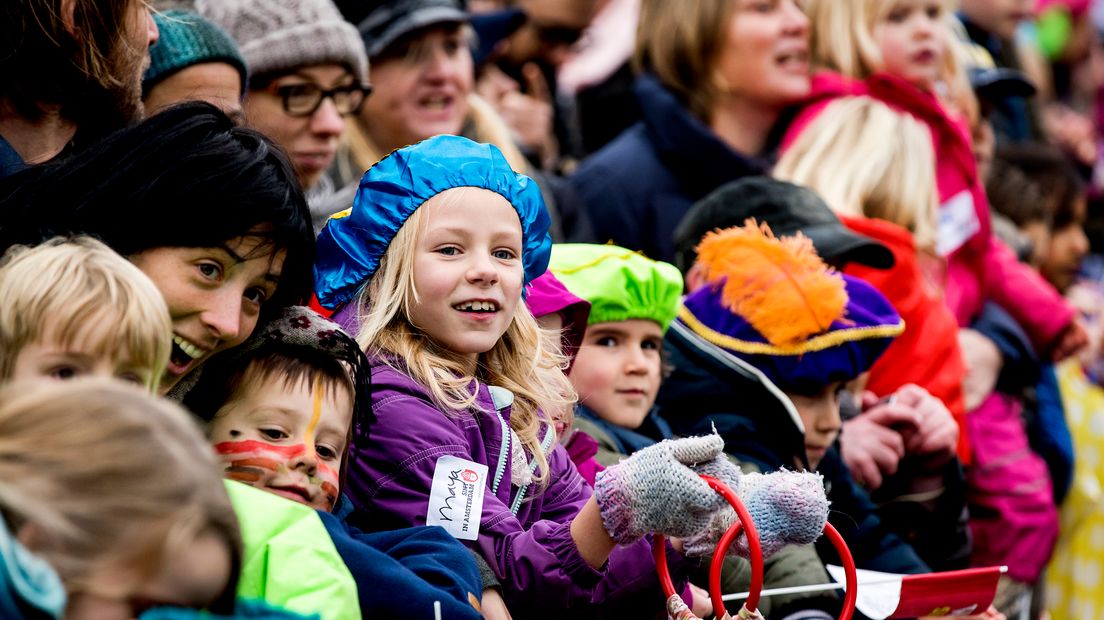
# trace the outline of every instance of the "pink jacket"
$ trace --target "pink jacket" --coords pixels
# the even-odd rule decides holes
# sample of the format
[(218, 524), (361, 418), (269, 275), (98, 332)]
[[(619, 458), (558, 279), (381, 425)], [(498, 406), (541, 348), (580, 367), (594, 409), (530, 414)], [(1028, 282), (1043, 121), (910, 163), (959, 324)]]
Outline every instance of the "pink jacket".
[(970, 133), (965, 121), (953, 118), (933, 96), (892, 75), (877, 72), (862, 82), (826, 71), (813, 76), (812, 91), (803, 110), (795, 117), (782, 142), (786, 149), (831, 101), (845, 96), (869, 96), (922, 121), (930, 131), (936, 156), (937, 183), (941, 205), (938, 239), (939, 252), (948, 260), (944, 299), (961, 326), (968, 326), (986, 301), (991, 299), (1008, 311), (1026, 331), (1040, 355), (1048, 353), (1074, 316), (1073, 310), (1039, 274), (1017, 260), (1015, 254), (991, 233), (989, 207), (973, 155)]

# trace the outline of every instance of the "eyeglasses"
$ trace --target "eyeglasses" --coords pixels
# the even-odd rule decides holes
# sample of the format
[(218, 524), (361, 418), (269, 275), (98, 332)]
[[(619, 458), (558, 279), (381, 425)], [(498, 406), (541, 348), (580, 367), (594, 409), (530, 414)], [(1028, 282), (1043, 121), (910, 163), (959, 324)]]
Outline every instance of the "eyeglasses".
[(302, 83), (287, 85), (271, 85), (266, 89), (280, 97), (283, 109), (288, 115), (295, 117), (304, 117), (313, 115), (321, 105), (324, 99), (330, 98), (340, 116), (345, 116), (357, 113), (365, 100), (371, 94), (373, 87), (369, 84), (349, 84), (330, 89), (323, 89), (314, 83)]

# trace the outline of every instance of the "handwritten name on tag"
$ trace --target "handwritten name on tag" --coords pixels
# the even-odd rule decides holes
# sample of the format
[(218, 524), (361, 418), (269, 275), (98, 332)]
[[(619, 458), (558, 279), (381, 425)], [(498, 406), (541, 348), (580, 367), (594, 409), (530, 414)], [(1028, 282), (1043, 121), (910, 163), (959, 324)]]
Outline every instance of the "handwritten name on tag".
[(436, 525), (444, 528), (457, 539), (476, 540), (478, 536), (488, 470), (486, 465), (449, 455), (440, 457), (437, 461), (433, 478), (427, 515), (427, 525)]

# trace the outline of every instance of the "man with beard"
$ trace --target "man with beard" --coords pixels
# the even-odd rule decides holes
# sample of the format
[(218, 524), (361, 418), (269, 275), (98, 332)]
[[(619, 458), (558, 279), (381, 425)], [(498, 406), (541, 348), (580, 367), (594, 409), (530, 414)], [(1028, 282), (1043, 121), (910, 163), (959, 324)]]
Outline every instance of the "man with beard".
[(6, 177), (28, 165), (48, 161), (91, 142), (113, 130), (142, 117), (141, 78), (149, 60), (148, 49), (159, 36), (146, 0), (21, 0), (17, 2), (0, 2), (0, 178)]

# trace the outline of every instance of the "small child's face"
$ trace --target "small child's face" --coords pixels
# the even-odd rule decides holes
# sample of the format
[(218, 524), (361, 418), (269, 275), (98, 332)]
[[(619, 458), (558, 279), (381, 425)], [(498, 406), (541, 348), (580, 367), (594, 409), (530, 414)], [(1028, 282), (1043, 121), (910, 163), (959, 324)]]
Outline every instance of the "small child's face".
[(115, 378), (149, 388), (156, 385), (153, 368), (131, 361), (125, 351), (116, 351), (121, 357), (105, 354), (110, 348), (101, 346), (105, 327), (94, 324), (82, 332), (68, 345), (63, 344), (53, 329), (47, 327), (36, 341), (27, 343), (17, 354), (12, 367), (11, 380), (43, 378), (65, 380), (83, 377)]
[[(152, 606), (168, 606), (205, 609), (217, 600), (228, 586), (231, 576), (231, 555), (226, 541), (209, 531), (198, 536), (189, 544), (181, 547), (181, 552), (170, 555), (156, 571), (146, 575), (147, 566), (121, 566), (116, 563), (105, 563), (97, 567), (84, 579), (80, 589), (71, 589), (65, 616), (67, 620), (131, 620)], [(155, 555), (158, 550), (150, 550), (149, 556)], [(142, 564), (148, 558), (142, 556)]]
[(509, 326), (521, 297), (523, 278), (521, 225), (518, 214), (510, 203), (494, 192), (473, 188), (453, 188), (431, 198), (423, 207), (426, 226), (416, 243), (413, 279), (421, 300), (411, 309), (410, 322), (444, 348), (472, 359), (494, 347)]
[(660, 383), (661, 369), (661, 351), (663, 335), (659, 325), (652, 320), (634, 319), (625, 321), (598, 323), (589, 326), (569, 376), (579, 396), (579, 402), (593, 411), (601, 418), (613, 424), (630, 429), (637, 429), (644, 421), (654, 404)]
[(816, 469), (827, 451), (834, 443), (841, 429), (840, 406), (840, 393), (845, 384), (833, 381), (816, 394), (809, 395), (786, 393), (797, 410), (805, 428), (805, 449), (810, 468)]
[(884, 71), (902, 78), (920, 88), (930, 91), (940, 79), (947, 50), (947, 30), (943, 8), (943, 0), (895, 0), (888, 12), (878, 20), (873, 29), (873, 38), (881, 53)]
[(232, 400), (220, 409), (211, 423), (210, 439), (224, 464), (227, 477), (324, 511), (331, 510), (339, 494), (339, 473), (346, 449), (347, 436), (352, 420), (352, 399), (346, 388), (335, 388), (329, 381), (301, 382), (285, 385), (283, 377), (273, 376), (249, 380), (248, 375)]
[(1033, 18), (1033, 12), (1035, 0), (962, 0), (961, 9), (968, 19), (1003, 41), (1009, 41), (1013, 39), (1016, 30), (1020, 23)]

